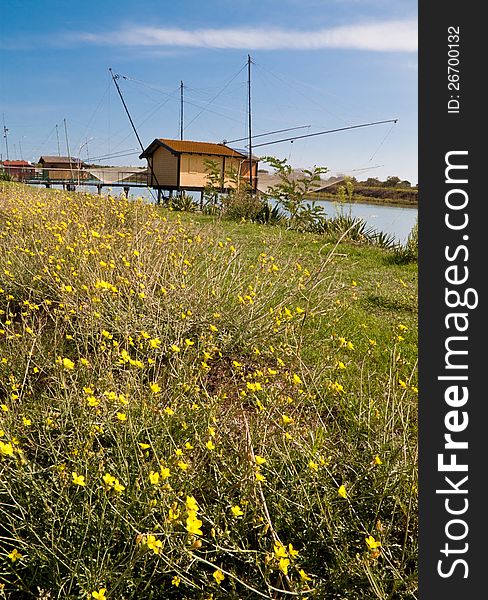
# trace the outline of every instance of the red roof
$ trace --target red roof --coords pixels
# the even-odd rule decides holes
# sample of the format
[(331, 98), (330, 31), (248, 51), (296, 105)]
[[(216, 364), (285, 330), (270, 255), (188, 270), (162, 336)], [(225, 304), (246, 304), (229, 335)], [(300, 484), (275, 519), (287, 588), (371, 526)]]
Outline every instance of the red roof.
[(5, 166), (17, 167), (28, 166), (33, 166), (28, 161), (20, 160), (6, 160), (1, 163)]

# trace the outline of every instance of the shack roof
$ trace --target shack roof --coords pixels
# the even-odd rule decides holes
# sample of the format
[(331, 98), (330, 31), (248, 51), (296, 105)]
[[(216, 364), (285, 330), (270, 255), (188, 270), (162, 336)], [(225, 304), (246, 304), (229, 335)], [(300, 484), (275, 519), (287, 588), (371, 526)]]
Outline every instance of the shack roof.
[(204, 142), (184, 140), (175, 140), (163, 138), (159, 138), (154, 140), (144, 151), (138, 158), (146, 158), (154, 153), (158, 147), (164, 147), (176, 154), (188, 153), (189, 154), (200, 154), (241, 158), (246, 159), (245, 155), (223, 144), (208, 142)]
[(81, 159), (65, 156), (48, 156), (44, 155), (39, 158), (39, 163), (54, 163), (71, 164), (69, 163), (75, 164), (82, 163)]

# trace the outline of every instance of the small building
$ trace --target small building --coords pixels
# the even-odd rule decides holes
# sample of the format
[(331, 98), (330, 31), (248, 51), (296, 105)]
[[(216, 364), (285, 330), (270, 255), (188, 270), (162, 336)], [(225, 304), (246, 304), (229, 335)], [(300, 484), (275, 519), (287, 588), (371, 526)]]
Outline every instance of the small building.
[(41, 156), (38, 162), (42, 169), (42, 178), (50, 181), (63, 180), (76, 181), (88, 178), (88, 173), (81, 171), (85, 166), (81, 160), (76, 158), (64, 156)]
[(35, 174), (35, 168), (30, 162), (22, 160), (6, 160), (0, 163), (3, 172), (11, 177), (15, 180), (20, 181), (25, 181), (34, 178)]
[[(205, 163), (209, 160), (217, 163), (221, 174), (222, 189), (223, 193), (236, 186), (236, 178), (229, 178), (229, 172), (234, 171), (237, 175), (237, 181), (250, 181), (249, 164), (249, 159), (246, 155), (223, 144), (207, 142), (165, 139), (155, 139), (144, 151), (139, 158), (146, 158), (148, 162), (148, 185), (154, 188), (172, 191), (178, 190), (198, 191), (203, 192), (208, 182), (208, 170)], [(252, 160), (253, 180), (253, 188), (257, 190), (257, 179), (258, 161), (254, 156)]]

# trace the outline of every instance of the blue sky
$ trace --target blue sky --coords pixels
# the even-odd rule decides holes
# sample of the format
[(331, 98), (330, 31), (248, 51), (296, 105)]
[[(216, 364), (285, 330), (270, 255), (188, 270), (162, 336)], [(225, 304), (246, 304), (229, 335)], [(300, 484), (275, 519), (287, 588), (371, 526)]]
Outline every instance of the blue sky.
[[(219, 141), (244, 137), (247, 132), (246, 91), (246, 54), (252, 55), (252, 96), (253, 130), (255, 134), (291, 127), (310, 126), (290, 133), (298, 135), (398, 117), (397, 125), (386, 124), (256, 148), (256, 154), (287, 158), (295, 167), (327, 166), (332, 174), (343, 173), (362, 178), (373, 176), (383, 179), (392, 174), (417, 183), (417, 2), (410, 0), (249, 0), (243, 4), (227, 0), (194, 1), (112, 0), (73, 3), (57, 0), (3, 0), (0, 18), (0, 111), (8, 128), (9, 157), (36, 161), (41, 154), (58, 154), (57, 123), (61, 153), (67, 154), (64, 125), (66, 119), (70, 152), (84, 159), (113, 155), (98, 162), (123, 165), (140, 165), (138, 145), (107, 69), (126, 77), (118, 80), (144, 146), (157, 137), (179, 138), (179, 83), (184, 82), (185, 139)], [(5, 139), (1, 138), (0, 152), (6, 157)]]

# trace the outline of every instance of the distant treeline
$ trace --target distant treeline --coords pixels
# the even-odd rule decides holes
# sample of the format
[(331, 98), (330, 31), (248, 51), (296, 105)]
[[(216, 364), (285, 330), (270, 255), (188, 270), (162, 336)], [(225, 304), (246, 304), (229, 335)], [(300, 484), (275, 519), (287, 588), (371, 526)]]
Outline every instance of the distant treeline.
[[(389, 177), (383, 182), (374, 178), (369, 178), (364, 181), (358, 181), (354, 178), (347, 179), (352, 183), (352, 191), (351, 202), (365, 202), (398, 204), (409, 205), (413, 206), (418, 204), (418, 188), (411, 185), (409, 181), (403, 181), (396, 177)], [(326, 189), (313, 195), (314, 198), (331, 199), (337, 199), (345, 185), (345, 181), (338, 181), (329, 185), (328, 184)]]

